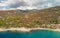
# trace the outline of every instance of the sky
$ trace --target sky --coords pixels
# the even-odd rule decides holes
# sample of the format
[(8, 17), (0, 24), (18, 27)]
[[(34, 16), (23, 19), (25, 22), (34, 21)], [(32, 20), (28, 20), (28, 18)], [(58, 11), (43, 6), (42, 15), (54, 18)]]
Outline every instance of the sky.
[(34, 9), (43, 9), (52, 7), (56, 6), (60, 6), (60, 0), (0, 0), (0, 10), (11, 10), (20, 9), (24, 10), (29, 9), (29, 10)]

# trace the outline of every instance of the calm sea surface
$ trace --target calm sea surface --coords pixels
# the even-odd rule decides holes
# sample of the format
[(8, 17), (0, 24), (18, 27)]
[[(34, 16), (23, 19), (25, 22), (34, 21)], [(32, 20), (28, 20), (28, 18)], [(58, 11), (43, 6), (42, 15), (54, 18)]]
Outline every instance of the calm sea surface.
[(0, 32), (0, 38), (60, 38), (60, 32), (56, 32), (44, 30), (39, 30), (41, 31), (35, 31), (27, 33), (17, 32)]

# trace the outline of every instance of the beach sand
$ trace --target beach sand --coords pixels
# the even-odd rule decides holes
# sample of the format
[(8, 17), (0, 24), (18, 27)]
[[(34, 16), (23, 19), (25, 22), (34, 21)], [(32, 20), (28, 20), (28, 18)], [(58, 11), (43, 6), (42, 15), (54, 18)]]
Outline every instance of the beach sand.
[(46, 30), (55, 31), (60, 32), (60, 29), (55, 29), (43, 28), (38, 28), (40, 27), (36, 28), (27, 28), (23, 27), (19, 28), (15, 28), (11, 27), (13, 28), (7, 28), (9, 29), (4, 28), (0, 28), (0, 32), (5, 31), (9, 31), (7, 30), (12, 31), (19, 31), (26, 32), (30, 32), (32, 30)]

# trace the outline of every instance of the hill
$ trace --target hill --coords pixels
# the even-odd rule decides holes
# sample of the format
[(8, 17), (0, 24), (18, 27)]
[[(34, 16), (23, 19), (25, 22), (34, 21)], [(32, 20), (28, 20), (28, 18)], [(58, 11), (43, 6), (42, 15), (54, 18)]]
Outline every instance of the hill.
[(22, 26), (27, 27), (41, 27), (42, 24), (60, 24), (60, 7), (58, 6), (56, 7), (52, 7), (47, 9), (37, 10), (9, 10), (5, 11), (7, 10), (3, 11), (5, 10), (0, 11), (0, 27), (8, 27), (6, 28), (11, 27), (24, 27)]

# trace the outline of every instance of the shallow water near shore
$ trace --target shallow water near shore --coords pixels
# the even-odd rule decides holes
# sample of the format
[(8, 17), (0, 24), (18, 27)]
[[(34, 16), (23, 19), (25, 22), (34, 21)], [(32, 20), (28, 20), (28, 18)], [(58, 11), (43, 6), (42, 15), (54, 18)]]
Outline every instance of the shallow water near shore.
[(9, 32), (11, 31), (4, 32), (0, 32), (0, 38), (60, 38), (60, 32), (57, 32), (45, 30), (41, 30), (39, 31), (33, 31), (24, 33), (22, 32)]

